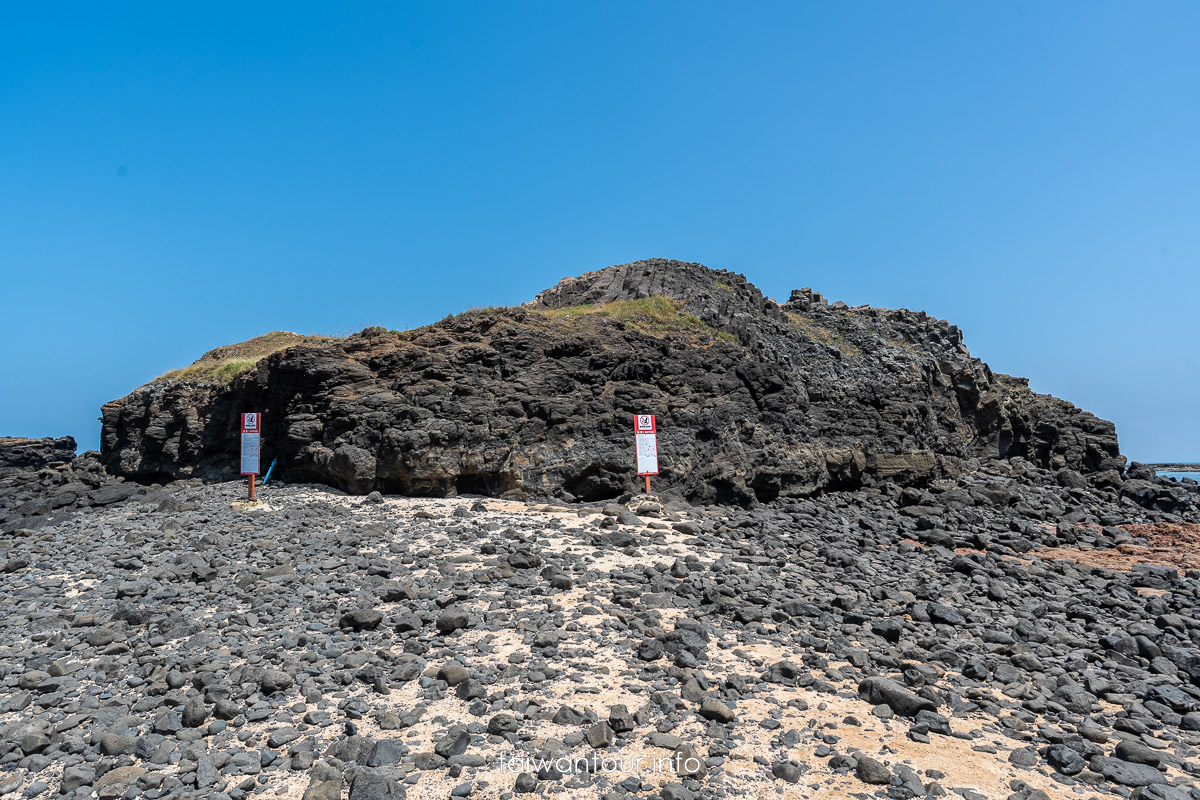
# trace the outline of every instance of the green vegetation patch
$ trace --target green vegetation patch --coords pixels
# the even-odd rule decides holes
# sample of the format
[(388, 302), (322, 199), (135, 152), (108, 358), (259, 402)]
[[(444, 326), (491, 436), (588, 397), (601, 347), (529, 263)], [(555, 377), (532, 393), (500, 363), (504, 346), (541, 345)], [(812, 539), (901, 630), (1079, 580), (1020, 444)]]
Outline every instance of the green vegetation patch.
[(193, 381), (220, 384), (228, 384), (241, 374), (247, 371), (267, 356), (298, 344), (328, 341), (331, 337), (309, 336), (283, 331), (275, 331), (240, 343), (217, 348), (208, 352), (188, 367), (171, 371), (157, 378), (155, 382)]
[(846, 358), (855, 358), (862, 355), (862, 350), (839, 333), (819, 325), (809, 317), (793, 312), (787, 312), (788, 318), (807, 335), (810, 340), (818, 342), (838, 351)]
[(557, 309), (545, 309), (538, 312), (552, 319), (570, 319), (594, 316), (601, 316), (620, 321), (632, 328), (651, 335), (659, 335), (673, 332), (702, 334), (711, 336), (722, 341), (734, 341), (731, 333), (717, 330), (692, 314), (682, 311), (682, 303), (667, 297), (653, 296), (631, 300), (619, 300), (600, 305), (583, 305)]
[[(532, 312), (553, 320), (570, 321), (591, 318), (606, 318), (620, 321), (628, 327), (650, 335), (677, 333), (702, 335), (723, 342), (736, 342), (731, 333), (714, 328), (695, 316), (681, 310), (682, 302), (659, 296), (632, 300), (615, 301), (601, 305), (587, 305), (558, 309), (537, 309)], [(295, 345), (340, 340), (332, 336), (309, 336), (283, 331), (275, 331), (238, 344), (216, 348), (185, 368), (173, 370), (157, 378), (153, 383), (164, 383), (186, 381), (219, 385), (227, 385), (240, 375), (250, 370), (264, 358)], [(472, 308), (459, 314), (448, 316), (440, 322), (403, 332), (389, 330), (380, 326), (373, 326), (363, 330), (360, 335), (370, 337), (392, 335), (411, 342), (414, 337), (436, 330), (447, 321), (462, 318), (471, 319), (505, 314), (515, 309), (511, 307), (491, 306)]]

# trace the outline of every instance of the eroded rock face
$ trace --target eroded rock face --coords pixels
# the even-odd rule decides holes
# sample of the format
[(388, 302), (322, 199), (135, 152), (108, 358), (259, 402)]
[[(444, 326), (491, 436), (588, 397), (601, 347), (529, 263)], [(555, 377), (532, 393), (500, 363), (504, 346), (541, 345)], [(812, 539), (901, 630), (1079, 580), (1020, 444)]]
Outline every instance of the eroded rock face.
[(44, 438), (38, 439), (7, 437), (0, 437), (0, 475), (22, 470), (37, 470), (55, 464), (68, 462), (75, 458), (77, 444), (72, 436), (57, 438)]
[[(610, 498), (634, 488), (631, 424), (634, 413), (658, 414), (661, 475), (655, 487), (697, 502), (749, 503), (883, 483), (917, 485), (977, 468), (979, 461), (1021, 458), (1044, 470), (1066, 471), (1110, 488), (1121, 484), (1123, 466), (1113, 425), (1060, 400), (1032, 393), (1023, 380), (995, 374), (966, 351), (958, 328), (919, 312), (827, 304), (817, 293), (798, 289), (783, 305), (766, 298), (740, 275), (681, 262), (650, 259), (567, 279), (521, 308), (470, 312), (404, 334), (372, 329), (340, 341), (299, 345), (269, 357), (227, 387), (181, 382), (148, 385), (104, 407), (102, 453), (109, 470), (144, 482), (184, 477), (227, 478), (237, 471), (238, 414), (253, 410), (265, 413), (264, 454), (284, 480), (323, 482), (355, 493), (384, 492), (437, 496), (467, 493), (520, 496), (564, 494), (587, 500)], [(669, 297), (679, 309), (665, 317), (641, 316), (632, 301)], [(609, 313), (594, 313), (594, 305), (607, 303)]]
[(115, 503), (145, 491), (136, 483), (111, 480), (96, 452), (91, 451), (75, 456), (76, 441), (69, 437), (36, 439), (0, 437), (0, 533), (23, 529), (36, 529), (61, 519), (76, 510)]

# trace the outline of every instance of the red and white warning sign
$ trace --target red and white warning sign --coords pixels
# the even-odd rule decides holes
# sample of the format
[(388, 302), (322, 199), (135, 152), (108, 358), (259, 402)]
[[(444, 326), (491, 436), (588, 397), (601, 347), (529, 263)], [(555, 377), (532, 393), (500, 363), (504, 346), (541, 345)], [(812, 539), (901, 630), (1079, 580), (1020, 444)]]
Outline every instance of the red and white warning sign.
[(241, 466), (240, 470), (242, 475), (256, 475), (260, 473), (260, 437), (261, 415), (257, 413), (242, 413), (241, 418)]
[(657, 449), (657, 440), (655, 415), (635, 415), (635, 444), (638, 475), (659, 475)]

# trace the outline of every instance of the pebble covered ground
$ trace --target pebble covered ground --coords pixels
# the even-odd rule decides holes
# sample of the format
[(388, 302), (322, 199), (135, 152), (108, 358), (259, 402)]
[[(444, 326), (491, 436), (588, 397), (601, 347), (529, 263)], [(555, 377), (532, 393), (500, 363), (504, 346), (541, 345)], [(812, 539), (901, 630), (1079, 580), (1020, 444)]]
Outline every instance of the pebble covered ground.
[(1080, 495), (1068, 530), (1058, 525), (1055, 551), (1041, 549), (1036, 497), (1012, 505), (965, 502), (951, 491), (906, 498), (868, 490), (758, 508), (694, 507), (635, 496), (620, 504), (526, 504), (487, 498), (352, 497), (315, 485), (267, 487), (252, 506), (239, 483), (181, 484), (5, 536), (0, 551), (0, 596), (5, 635), (0, 648), (0, 791), (4, 797), (413, 798), (866, 798), (1199, 798), (1200, 697), (1196, 574), (1143, 563), (1094, 568), (1083, 555), (1144, 547), (1131, 514), (1128, 532)]

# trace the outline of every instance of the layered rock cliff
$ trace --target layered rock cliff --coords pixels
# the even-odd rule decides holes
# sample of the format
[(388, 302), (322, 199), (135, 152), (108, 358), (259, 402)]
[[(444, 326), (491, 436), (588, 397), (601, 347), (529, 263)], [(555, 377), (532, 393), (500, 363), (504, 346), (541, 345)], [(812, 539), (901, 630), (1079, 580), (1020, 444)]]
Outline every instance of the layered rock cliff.
[(655, 259), (616, 266), (565, 280), (522, 307), (468, 312), (406, 333), (372, 328), (345, 339), (305, 342), (274, 353), (228, 383), (181, 379), (157, 381), (103, 407), (102, 454), (109, 471), (145, 482), (185, 477), (226, 478), (236, 474), (239, 413), (252, 410), (264, 413), (264, 454), (284, 480), (324, 482), (358, 494), (374, 490), (432, 497), (471, 493), (519, 496), (568, 495), (587, 500), (605, 499), (635, 488), (631, 427), (634, 413), (658, 414), (661, 475), (655, 488), (699, 502), (749, 503), (884, 483), (917, 484), (974, 470), (984, 461), (1023, 459), (1066, 485), (1120, 486), (1124, 466), (1113, 425), (1058, 399), (1031, 392), (1024, 380), (997, 374), (969, 354), (956, 327), (918, 312), (830, 304), (809, 289), (796, 290), (782, 305), (767, 298), (741, 275), (696, 264)]

